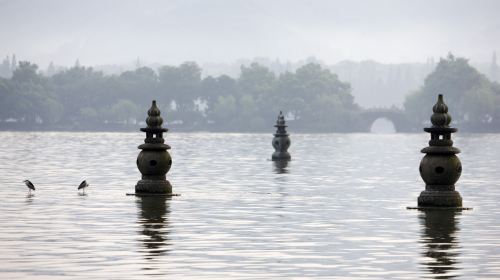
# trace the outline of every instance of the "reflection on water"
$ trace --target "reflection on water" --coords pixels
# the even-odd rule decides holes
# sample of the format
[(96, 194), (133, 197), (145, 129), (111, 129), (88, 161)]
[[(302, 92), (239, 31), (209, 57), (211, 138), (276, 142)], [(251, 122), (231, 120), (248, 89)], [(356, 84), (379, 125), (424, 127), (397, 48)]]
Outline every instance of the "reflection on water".
[(421, 241), (424, 245), (425, 250), (422, 254), (424, 258), (423, 264), (423, 270), (432, 273), (433, 279), (451, 279), (458, 276), (459, 267), (457, 267), (459, 255), (459, 244), (455, 234), (458, 230), (458, 217), (461, 213), (460, 211), (446, 210), (427, 210), (420, 213), (419, 217), (422, 228), (422, 234)]
[(274, 171), (278, 174), (288, 173), (289, 172), (287, 168), (289, 160), (275, 160), (274, 162), (273, 160), (274, 167)]
[(28, 204), (32, 203), (35, 195), (30, 193), (29, 192), (26, 196), (26, 203)]
[(140, 197), (137, 201), (139, 216), (137, 223), (143, 227), (139, 233), (141, 241), (145, 249), (144, 254), (146, 259), (154, 259), (154, 257), (161, 256), (168, 252), (168, 237), (169, 231), (168, 216), (170, 211), (169, 208), (169, 202), (166, 197), (157, 197), (154, 196), (150, 197)]

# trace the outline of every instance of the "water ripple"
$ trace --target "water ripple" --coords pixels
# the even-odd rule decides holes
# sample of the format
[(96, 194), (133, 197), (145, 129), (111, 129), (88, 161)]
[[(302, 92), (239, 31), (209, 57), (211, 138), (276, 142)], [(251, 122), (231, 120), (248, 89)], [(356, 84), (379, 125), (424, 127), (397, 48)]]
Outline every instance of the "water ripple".
[[(467, 206), (475, 207), (473, 211), (455, 212), (430, 212), (408, 211), (404, 207), (416, 204), (416, 198), (424, 186), (418, 174), (418, 165), (422, 155), (418, 152), (428, 141), (425, 134), (372, 135), (366, 134), (294, 134), (290, 150), (293, 160), (286, 165), (269, 161), (272, 151), (269, 134), (240, 134), (168, 133), (166, 140), (172, 147), (173, 166), (168, 176), (176, 192), (183, 195), (169, 199), (126, 197), (125, 192), (132, 192), (140, 175), (135, 165), (137, 147), (143, 140), (141, 133), (46, 133), (0, 132), (0, 181), (2, 200), (0, 207), (0, 274), (1, 278), (30, 279), (149, 279), (153, 278), (248, 279), (292, 278), (297, 279), (497, 279), (500, 275), (500, 227), (497, 222), (500, 216), (499, 157), (500, 137), (496, 135), (459, 135), (454, 143), (462, 150), (463, 174), (457, 186)], [(31, 179), (37, 188), (33, 196), (28, 196), (23, 179)], [(84, 197), (75, 189), (84, 178), (91, 184)]]

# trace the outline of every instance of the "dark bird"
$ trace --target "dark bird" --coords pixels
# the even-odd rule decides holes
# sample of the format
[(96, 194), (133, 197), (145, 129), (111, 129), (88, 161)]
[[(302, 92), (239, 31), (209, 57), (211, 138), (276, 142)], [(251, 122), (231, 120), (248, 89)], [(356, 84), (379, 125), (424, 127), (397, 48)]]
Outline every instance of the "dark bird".
[(85, 179), (84, 181), (82, 181), (78, 187), (78, 190), (83, 189), (83, 193), (85, 192), (85, 188), (89, 186), (89, 185), (86, 181)]
[(31, 194), (31, 190), (33, 190), (34, 192), (35, 188), (35, 187), (33, 183), (28, 180), (25, 180), (23, 181), (28, 188), (29, 190), (29, 194)]

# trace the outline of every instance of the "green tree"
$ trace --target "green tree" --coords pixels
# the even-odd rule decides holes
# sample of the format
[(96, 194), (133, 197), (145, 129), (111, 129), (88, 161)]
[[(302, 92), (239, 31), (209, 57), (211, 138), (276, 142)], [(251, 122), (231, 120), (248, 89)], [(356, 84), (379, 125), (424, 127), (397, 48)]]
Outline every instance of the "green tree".
[(168, 96), (175, 101), (176, 107), (175, 113), (173, 111), (174, 118), (180, 119), (185, 123), (192, 123), (200, 117), (200, 112), (196, 110), (195, 100), (202, 96), (200, 95), (201, 75), (201, 68), (194, 62), (186, 62), (177, 67), (173, 66), (163, 66), (159, 68), (159, 83), (160, 91)]
[(11, 114), (12, 114), (10, 107), (12, 107), (12, 103), (11, 99), (12, 99), (10, 90), (8, 88), (8, 84), (9, 80), (0, 77), (0, 120), (8, 118), (12, 116)]
[(256, 109), (255, 117), (259, 116), (270, 121), (275, 118), (276, 105), (272, 102), (272, 95), (276, 87), (277, 83), (276, 75), (267, 68), (256, 63), (252, 63), (249, 67), (241, 66), (241, 73), (238, 82), (239, 93), (243, 96), (247, 95), (251, 96), (254, 102)]
[(469, 65), (468, 60), (464, 58), (457, 58), (450, 53), (446, 58), (441, 58), (435, 70), (426, 77), (424, 84), (421, 89), (407, 96), (404, 105), (406, 112), (410, 119), (420, 126), (424, 122), (428, 121), (431, 113), (431, 109), (436, 100), (438, 94), (444, 94), (445, 100), (456, 123), (463, 127), (470, 128), (486, 126), (493, 121), (495, 114), (497, 95), (495, 92), (495, 86), (485, 76)]
[(276, 82), (276, 78), (274, 73), (267, 68), (256, 63), (253, 63), (248, 67), (241, 65), (241, 72), (240, 76), (238, 80), (238, 84), (243, 94), (248, 94), (258, 99), (263, 98), (267, 95), (274, 89)]
[(128, 124), (133, 123), (137, 120), (136, 119), (138, 108), (132, 101), (128, 100), (121, 99), (116, 102), (116, 103), (112, 105), (109, 116), (112, 121)]
[(232, 96), (236, 99), (239, 95), (236, 80), (226, 75), (222, 75), (215, 78), (211, 76), (207, 77), (202, 80), (201, 87), (202, 98), (206, 103), (207, 106), (206, 111), (207, 118), (213, 121), (214, 117), (214, 111), (216, 104), (220, 101), (219, 97), (224, 97)]
[(280, 107), (289, 112), (291, 112), (295, 119), (299, 120), (301, 125), (310, 129), (326, 131), (332, 131), (345, 130), (348, 125), (352, 128), (354, 120), (352, 112), (359, 110), (358, 106), (354, 102), (354, 98), (351, 94), (351, 89), (348, 83), (341, 82), (335, 74), (331, 73), (329, 69), (324, 69), (318, 64), (311, 63), (303, 66), (294, 73), (288, 72), (280, 75), (275, 98), (275, 104), (280, 104)]
[(225, 129), (233, 127), (237, 112), (237, 107), (236, 98), (233, 96), (218, 96), (217, 101), (214, 105), (212, 112), (212, 117), (215, 122), (216, 126), (222, 129)]
[(54, 75), (50, 79), (50, 85), (63, 108), (63, 117), (65, 123), (78, 124), (87, 120), (89, 116), (82, 116), (81, 113), (86, 111), (81, 109), (86, 107), (98, 110), (102, 108), (110, 108), (120, 97), (120, 93), (113, 89), (116, 82), (116, 77), (105, 77), (102, 72), (96, 72), (90, 67), (75, 66), (65, 71), (60, 72)]
[(9, 95), (11, 109), (9, 110), (12, 117), (26, 121), (28, 123), (42, 122), (43, 123), (54, 123), (58, 121), (62, 114), (62, 106), (57, 100), (53, 92), (49, 90), (46, 78), (37, 73), (38, 65), (25, 61), (20, 61), (18, 66), (14, 71), (8, 87), (11, 92)]
[(99, 115), (96, 109), (89, 107), (85, 107), (81, 108), (79, 113), (83, 122), (90, 124), (96, 125), (102, 121), (103, 120), (99, 119)]
[[(156, 100), (161, 104), (169, 104), (172, 99), (162, 92), (159, 91), (158, 82), (159, 84), (158, 76), (153, 69), (146, 67), (142, 67), (132, 71), (127, 71), (122, 73), (115, 81), (115, 86), (112, 86), (117, 93), (113, 95), (118, 98), (127, 99), (134, 103), (134, 104), (143, 108), (147, 108), (150, 104), (151, 100)], [(137, 118), (143, 118), (144, 116), (138, 112), (140, 114)]]

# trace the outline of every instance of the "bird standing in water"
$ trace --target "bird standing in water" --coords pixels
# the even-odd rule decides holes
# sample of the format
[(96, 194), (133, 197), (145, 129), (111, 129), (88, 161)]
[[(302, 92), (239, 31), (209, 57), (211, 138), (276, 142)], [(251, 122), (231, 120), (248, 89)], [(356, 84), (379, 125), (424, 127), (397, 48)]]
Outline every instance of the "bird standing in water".
[(35, 188), (35, 187), (33, 183), (28, 180), (25, 180), (23, 181), (28, 188), (29, 189), (29, 193), (31, 196), (31, 190), (33, 190), (34, 192)]
[(85, 192), (85, 188), (89, 186), (89, 185), (86, 181), (85, 179), (84, 181), (82, 181), (78, 187), (78, 190), (83, 189), (83, 195)]

